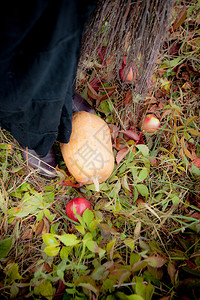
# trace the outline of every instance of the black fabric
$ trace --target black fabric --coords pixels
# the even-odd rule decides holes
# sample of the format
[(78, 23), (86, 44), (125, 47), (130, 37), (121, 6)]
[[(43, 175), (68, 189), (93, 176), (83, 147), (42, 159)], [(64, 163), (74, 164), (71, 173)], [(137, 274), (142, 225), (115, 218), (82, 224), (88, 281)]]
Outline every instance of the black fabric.
[(41, 156), (45, 156), (57, 138), (60, 142), (68, 143), (71, 132), (72, 102), (72, 97), (74, 90), (74, 84), (80, 49), (81, 36), (84, 25), (96, 4), (95, 0), (48, 0), (10, 1), (8, 0), (1, 5), (0, 16), (0, 126), (10, 131), (13, 136), (20, 144), (34, 150)]

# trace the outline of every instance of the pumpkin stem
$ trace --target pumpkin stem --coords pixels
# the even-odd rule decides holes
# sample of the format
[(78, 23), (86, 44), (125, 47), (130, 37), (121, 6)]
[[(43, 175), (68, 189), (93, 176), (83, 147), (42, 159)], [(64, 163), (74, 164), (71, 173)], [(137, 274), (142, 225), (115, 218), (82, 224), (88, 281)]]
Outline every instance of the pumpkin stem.
[(100, 191), (98, 178), (96, 176), (95, 178), (94, 176), (93, 181), (95, 188), (95, 189), (98, 193)]

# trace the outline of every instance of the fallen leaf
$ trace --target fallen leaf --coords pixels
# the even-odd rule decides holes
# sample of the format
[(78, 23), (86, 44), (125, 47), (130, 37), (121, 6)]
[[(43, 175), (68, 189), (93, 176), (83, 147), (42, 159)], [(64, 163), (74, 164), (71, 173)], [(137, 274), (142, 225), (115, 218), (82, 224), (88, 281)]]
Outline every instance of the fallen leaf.
[(123, 159), (124, 157), (125, 159), (125, 157), (129, 152), (130, 150), (131, 149), (126, 147), (124, 148), (119, 151), (118, 152), (116, 156), (116, 161), (118, 166), (119, 164)]
[(158, 71), (158, 72), (160, 79), (163, 75), (167, 70), (168, 69), (161, 69), (159, 70)]
[(171, 81), (170, 81), (165, 78), (165, 79), (162, 80), (161, 78), (161, 89), (166, 91), (167, 92), (171, 91), (170, 90), (171, 85)]
[(168, 273), (170, 277), (172, 284), (176, 283), (175, 282), (175, 278), (176, 270), (175, 263), (173, 262), (169, 262), (167, 268)]
[(189, 82), (185, 82), (182, 87), (182, 89), (187, 90), (191, 89), (192, 87), (192, 83), (188, 81)]
[(99, 100), (101, 101), (107, 99), (115, 92), (116, 88), (114, 87), (110, 87), (109, 89), (107, 88), (106, 87), (104, 91), (104, 89), (101, 91), (105, 92), (103, 95), (99, 96)]
[(156, 268), (160, 268), (166, 263), (166, 259), (159, 255), (153, 255), (149, 257), (146, 260), (150, 266)]
[(185, 20), (187, 17), (187, 10), (186, 6), (185, 1), (183, 2), (184, 6), (182, 10), (181, 9), (175, 20), (172, 27), (173, 27), (173, 30), (175, 30), (182, 25)]
[(81, 185), (80, 183), (76, 183), (75, 179), (73, 178), (75, 177), (69, 176), (66, 178), (65, 179), (65, 180), (59, 183), (59, 185), (66, 186), (77, 187), (78, 189)]
[(193, 159), (193, 157), (189, 150), (185, 147), (183, 147), (184, 152), (187, 157), (191, 159)]
[(130, 90), (128, 90), (125, 97), (125, 103), (129, 104), (132, 103), (132, 91)]
[(99, 100), (100, 98), (100, 97), (96, 91), (95, 90), (90, 83), (87, 82), (88, 92), (88, 96), (95, 100)]
[(21, 237), (22, 240), (26, 240), (27, 238), (27, 240), (32, 239), (33, 235), (33, 231), (32, 228), (28, 228), (23, 234)]
[(169, 55), (174, 55), (178, 53), (179, 51), (180, 46), (176, 43), (173, 43), (169, 49)]
[(49, 233), (50, 229), (50, 224), (49, 220), (45, 217), (43, 217), (43, 219), (36, 223), (36, 226), (35, 224), (34, 229), (36, 237), (37, 237), (42, 234)]
[(114, 142), (116, 142), (116, 139), (119, 133), (119, 129), (116, 125), (112, 124), (108, 124), (109, 128), (110, 128), (111, 136)]
[(139, 136), (135, 131), (131, 130), (125, 130), (127, 131), (123, 130), (119, 131), (129, 138), (135, 140), (135, 141), (139, 141)]

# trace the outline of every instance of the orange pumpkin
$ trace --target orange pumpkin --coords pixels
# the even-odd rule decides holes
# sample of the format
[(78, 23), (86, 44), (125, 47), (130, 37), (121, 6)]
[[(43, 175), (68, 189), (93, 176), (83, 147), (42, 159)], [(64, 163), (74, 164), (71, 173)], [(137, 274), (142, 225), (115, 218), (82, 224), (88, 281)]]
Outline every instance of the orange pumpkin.
[(111, 137), (109, 128), (105, 121), (101, 119), (101, 118), (94, 114), (83, 111), (78, 112), (74, 113), (72, 120), (72, 131), (69, 143), (65, 144), (60, 144), (62, 154), (67, 167), (69, 171), (79, 183), (88, 184), (94, 183), (97, 191), (99, 190), (99, 182), (103, 182), (108, 179), (112, 172), (114, 167), (114, 154), (113, 156)]

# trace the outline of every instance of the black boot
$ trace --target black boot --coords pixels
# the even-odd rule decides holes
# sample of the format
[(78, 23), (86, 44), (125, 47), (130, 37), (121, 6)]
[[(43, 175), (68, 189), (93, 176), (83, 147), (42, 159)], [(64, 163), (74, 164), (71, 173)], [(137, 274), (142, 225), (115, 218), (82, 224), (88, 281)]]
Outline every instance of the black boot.
[(74, 113), (78, 111), (84, 111), (92, 113), (95, 113), (95, 111), (92, 107), (81, 95), (76, 92), (75, 91), (74, 96), (72, 100), (72, 112)]
[(46, 156), (41, 158), (39, 156), (35, 151), (24, 147), (22, 147), (22, 154), (23, 158), (27, 165), (35, 169), (39, 174), (44, 176), (48, 178), (55, 178), (57, 175), (56, 168), (55, 170), (56, 164), (55, 155), (53, 149), (51, 148)]

